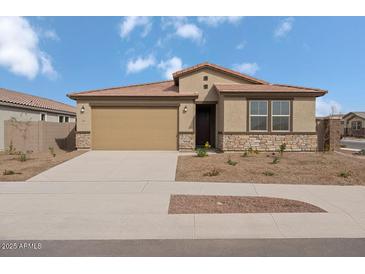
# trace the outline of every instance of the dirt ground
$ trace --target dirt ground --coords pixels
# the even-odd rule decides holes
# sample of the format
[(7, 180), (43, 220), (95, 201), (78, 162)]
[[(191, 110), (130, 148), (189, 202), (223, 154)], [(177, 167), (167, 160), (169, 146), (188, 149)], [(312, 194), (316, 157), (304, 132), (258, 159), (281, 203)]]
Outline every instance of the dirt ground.
[[(267, 183), (294, 184), (313, 184), (336, 185), (365, 185), (365, 156), (353, 157), (350, 155), (339, 154), (334, 152), (322, 153), (314, 153), (304, 152), (300, 153), (290, 152), (285, 152), (283, 157), (279, 157), (279, 163), (272, 164), (274, 155), (262, 152), (258, 154), (253, 154), (246, 157), (242, 157), (242, 153), (231, 153), (215, 154), (200, 158), (195, 156), (179, 156), (176, 175), (176, 181), (189, 181), (226, 182)], [(227, 162), (230, 158), (231, 162), (237, 162), (236, 165), (229, 165)], [(277, 152), (274, 156), (280, 156)]]
[(327, 212), (324, 210), (311, 204), (300, 201), (287, 199), (267, 197), (234, 196), (225, 196), (193, 195), (171, 195), (169, 209), (169, 214), (190, 214), (237, 213), (284, 213), (289, 212), (293, 213), (306, 212)]
[[(60, 150), (54, 152), (57, 156), (53, 157), (50, 152), (46, 152), (38, 153), (34, 152), (27, 155), (27, 160), (22, 162), (19, 155), (9, 155), (5, 153), (0, 153), (0, 181), (23, 181), (28, 179), (48, 169), (61, 163), (71, 159), (84, 153), (84, 151), (77, 151), (67, 152)], [(5, 170), (8, 171), (12, 171), (16, 174), (8, 175), (4, 175)]]

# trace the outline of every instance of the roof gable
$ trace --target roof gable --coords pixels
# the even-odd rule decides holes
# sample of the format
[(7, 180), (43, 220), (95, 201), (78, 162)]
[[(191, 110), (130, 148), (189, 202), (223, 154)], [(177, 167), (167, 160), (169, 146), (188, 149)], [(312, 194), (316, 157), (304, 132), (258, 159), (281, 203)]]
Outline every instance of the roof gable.
[(219, 66), (215, 64), (209, 63), (205, 62), (207, 63), (203, 63), (187, 68), (183, 69), (174, 73), (173, 74), (173, 78), (176, 84), (178, 84), (178, 81), (179, 77), (191, 74), (200, 70), (205, 69), (209, 69), (220, 72), (226, 74), (230, 76), (239, 78), (249, 82), (253, 84), (268, 84), (268, 82), (253, 77), (233, 70)]
[(343, 118), (347, 118), (352, 115), (355, 116), (359, 117), (360, 118), (365, 119), (365, 112), (349, 112), (349, 113), (343, 116)]

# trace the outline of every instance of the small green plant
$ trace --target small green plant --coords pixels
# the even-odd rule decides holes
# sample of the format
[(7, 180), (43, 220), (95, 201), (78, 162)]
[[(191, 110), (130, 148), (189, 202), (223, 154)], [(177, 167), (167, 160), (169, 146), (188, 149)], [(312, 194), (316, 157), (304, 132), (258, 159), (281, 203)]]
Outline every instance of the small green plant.
[(204, 148), (207, 149), (211, 148), (211, 146), (207, 140), (204, 145)]
[(264, 173), (263, 171), (263, 175), (268, 176), (272, 176), (275, 174), (273, 172), (269, 171), (265, 171)]
[(3, 172), (4, 177), (5, 176), (9, 175), (13, 175), (16, 173), (12, 170), (6, 170), (6, 168)]
[(207, 151), (205, 148), (197, 148), (196, 151), (197, 156), (199, 157), (203, 157), (208, 156)]
[(227, 164), (231, 165), (232, 166), (238, 165), (236, 164), (239, 162), (231, 160), (230, 156), (227, 162)]
[(220, 174), (219, 170), (218, 170), (215, 168), (211, 169), (213, 170), (207, 172), (202, 175), (211, 177), (215, 176), (218, 176)]
[(256, 147), (253, 151), (253, 153), (257, 155), (258, 153), (259, 155), (259, 152), (257, 148)]
[(272, 164), (278, 164), (280, 160), (280, 158), (276, 156), (274, 156), (272, 162)]
[(350, 171), (341, 171), (338, 175), (339, 177), (346, 178), (350, 177), (351, 173)]
[(365, 149), (363, 149), (361, 150), (355, 154), (359, 155), (364, 156), (365, 156)]
[(286, 143), (282, 143), (279, 147), (279, 151), (281, 156), (283, 156), (284, 152), (286, 149)]
[(253, 153), (253, 148), (251, 147), (249, 147), (247, 151), (248, 153), (252, 155)]
[(22, 152), (19, 154), (19, 161), (23, 162), (27, 161), (27, 154), (26, 154)]
[(56, 155), (55, 151), (54, 153), (54, 148), (53, 147), (49, 147), (49, 151), (52, 156), (55, 157)]

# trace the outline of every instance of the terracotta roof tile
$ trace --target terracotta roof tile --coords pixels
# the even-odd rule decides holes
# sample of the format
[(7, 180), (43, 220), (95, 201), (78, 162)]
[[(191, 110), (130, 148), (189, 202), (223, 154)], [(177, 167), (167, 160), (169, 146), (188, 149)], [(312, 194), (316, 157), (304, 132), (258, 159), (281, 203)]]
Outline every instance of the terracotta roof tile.
[(18, 105), (23, 107), (36, 108), (47, 110), (65, 112), (72, 113), (76, 114), (76, 108), (72, 106), (59, 102), (49, 99), (36, 96), (23, 93), (2, 88), (0, 88), (0, 103), (3, 102), (5, 103)]
[(186, 74), (199, 70), (203, 68), (209, 68), (227, 73), (252, 82), (254, 83), (261, 84), (268, 84), (268, 82), (253, 77), (233, 70), (216, 65), (211, 63), (206, 62), (204, 63), (198, 64), (194, 66), (189, 67), (173, 73), (173, 78), (175, 79), (185, 74)]
[(218, 83), (214, 85), (219, 92), (235, 92), (258, 93), (266, 92), (283, 93), (315, 93), (313, 94), (323, 95), (327, 93), (327, 91), (319, 89), (285, 85), (277, 84), (265, 84), (261, 85), (251, 84), (220, 84)]
[(70, 98), (86, 97), (91, 96), (137, 96), (167, 97), (196, 96), (199, 94), (195, 93), (179, 93), (178, 88), (174, 83), (174, 81), (161, 81), (163, 82), (158, 82), (142, 84), (110, 88), (106, 89), (94, 90), (68, 94)]

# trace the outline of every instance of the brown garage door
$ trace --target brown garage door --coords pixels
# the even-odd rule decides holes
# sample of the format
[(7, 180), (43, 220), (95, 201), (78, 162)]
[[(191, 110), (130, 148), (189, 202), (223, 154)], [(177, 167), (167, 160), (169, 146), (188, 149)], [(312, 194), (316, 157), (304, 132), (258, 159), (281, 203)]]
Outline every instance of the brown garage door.
[(177, 150), (177, 107), (92, 107), (92, 148), (102, 150)]

